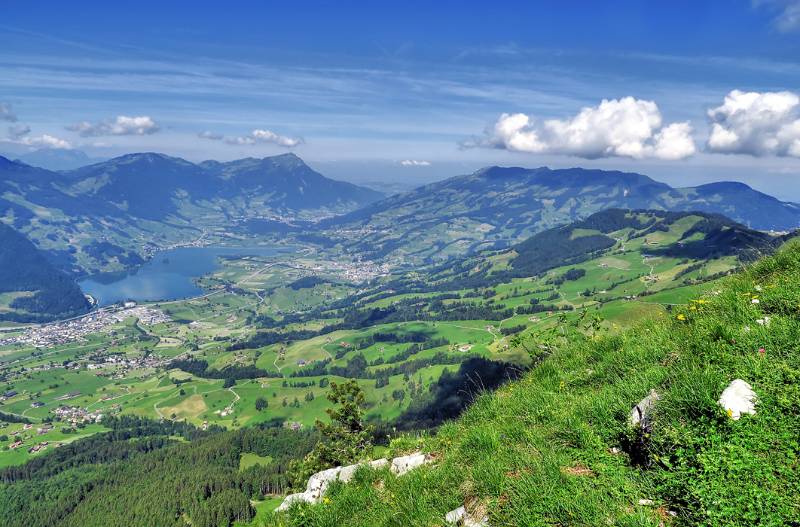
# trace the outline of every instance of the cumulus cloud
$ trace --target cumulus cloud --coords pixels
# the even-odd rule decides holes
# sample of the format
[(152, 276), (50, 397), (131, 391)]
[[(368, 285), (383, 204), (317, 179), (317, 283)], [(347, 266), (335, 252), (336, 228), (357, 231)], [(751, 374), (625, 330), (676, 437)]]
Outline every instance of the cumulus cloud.
[(8, 142), (15, 144), (46, 149), (72, 149), (72, 145), (69, 141), (47, 134), (43, 134), (39, 136), (30, 136), (31, 128), (26, 125), (20, 124), (8, 128)]
[(72, 145), (69, 141), (47, 134), (42, 134), (44, 135), (33, 137), (27, 136), (15, 141), (18, 144), (34, 147), (48, 149), (72, 149)]
[(696, 150), (691, 134), (693, 129), (688, 122), (674, 123), (663, 127), (661, 113), (655, 102), (627, 97), (619, 99), (604, 100), (597, 106), (583, 108), (577, 115), (564, 119), (550, 119), (539, 122), (534, 118), (523, 113), (502, 114), (491, 130), (487, 131), (486, 137), (464, 146), (485, 146), (521, 152), (545, 154), (563, 154), (586, 158), (618, 157), (643, 158), (657, 158), (671, 160), (683, 159), (694, 154)]
[(253, 145), (261, 143), (266, 143), (273, 144), (287, 148), (291, 148), (303, 143), (303, 138), (294, 138), (277, 134), (269, 130), (259, 129), (254, 129), (250, 134), (245, 136), (231, 137), (224, 139), (228, 144), (237, 145)]
[(800, 29), (800, 0), (754, 0), (755, 6), (765, 6), (777, 12), (775, 23), (776, 27), (781, 31), (787, 32)]
[(95, 123), (91, 123), (87, 121), (83, 121), (67, 127), (67, 129), (78, 133), (83, 137), (138, 135), (149, 135), (158, 132), (160, 129), (159, 125), (149, 116), (135, 116), (133, 117), (121, 115), (113, 119)]
[(432, 164), (428, 161), (424, 160), (418, 160), (407, 159), (405, 160), (400, 161), (401, 166), (429, 166)]
[(198, 133), (198, 135), (199, 139), (200, 138), (212, 140), (221, 140), (223, 139), (223, 135), (219, 134), (209, 131), (205, 131)]
[(0, 121), (17, 122), (17, 117), (12, 108), (10, 104), (6, 103), (0, 103)]
[(725, 98), (722, 105), (708, 110), (708, 116), (711, 122), (711, 129), (707, 144), (708, 150), (713, 152), (747, 154), (754, 156), (764, 156), (771, 155), (800, 157), (800, 96), (791, 92), (745, 92), (734, 89)]

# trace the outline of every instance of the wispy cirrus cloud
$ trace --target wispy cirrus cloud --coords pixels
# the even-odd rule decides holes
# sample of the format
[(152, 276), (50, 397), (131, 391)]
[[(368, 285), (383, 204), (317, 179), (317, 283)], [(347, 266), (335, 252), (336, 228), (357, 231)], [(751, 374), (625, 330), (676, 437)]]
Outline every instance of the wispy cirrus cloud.
[(774, 21), (776, 27), (781, 31), (788, 32), (800, 29), (800, 0), (753, 0), (754, 7), (765, 7), (774, 10), (776, 14)]
[(115, 118), (104, 121), (93, 123), (86, 121), (82, 121), (67, 127), (67, 130), (76, 132), (83, 137), (114, 136), (139, 135), (149, 135), (160, 131), (160, 127), (150, 116), (130, 116), (120, 115)]
[(225, 137), (221, 134), (216, 133), (209, 131), (204, 131), (197, 134), (197, 138), (212, 140), (216, 141), (221, 140)]
[(407, 159), (400, 161), (400, 165), (404, 166), (417, 167), (424, 166), (426, 167), (431, 165), (430, 161), (422, 160)]
[(10, 104), (6, 103), (0, 102), (0, 121), (17, 122), (17, 117), (12, 108)]
[(8, 129), (8, 137), (13, 140), (17, 140), (27, 135), (31, 132), (31, 128), (29, 126), (22, 124), (11, 126)]

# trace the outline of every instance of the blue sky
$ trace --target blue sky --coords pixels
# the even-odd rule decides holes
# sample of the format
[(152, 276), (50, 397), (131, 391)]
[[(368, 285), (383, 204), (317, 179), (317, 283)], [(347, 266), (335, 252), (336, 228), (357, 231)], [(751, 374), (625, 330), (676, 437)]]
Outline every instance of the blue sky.
[(294, 152), (327, 175), (355, 181), (386, 180), (408, 185), (468, 172), (489, 164), (532, 166), (586, 166), (639, 171), (678, 186), (734, 178), (781, 197), (800, 201), (800, 118), (795, 98), (800, 90), (800, 4), (796, 0), (631, 2), (390, 2), (40, 2), (5, 0), (0, 25), (0, 151), (16, 155), (38, 147), (74, 148), (104, 158), (132, 151), (158, 151), (191, 159), (226, 159)]

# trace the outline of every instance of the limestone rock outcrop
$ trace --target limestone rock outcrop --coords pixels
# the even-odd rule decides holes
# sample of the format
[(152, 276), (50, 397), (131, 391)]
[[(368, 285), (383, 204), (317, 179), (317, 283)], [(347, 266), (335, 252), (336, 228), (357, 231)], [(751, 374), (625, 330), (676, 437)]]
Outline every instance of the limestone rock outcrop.
[[(361, 463), (341, 467), (336, 467), (317, 472), (309, 478), (305, 491), (286, 496), (280, 506), (276, 508), (276, 513), (288, 510), (293, 504), (302, 502), (314, 504), (320, 502), (331, 483), (337, 480), (346, 483), (351, 481), (357, 470), (363, 466), (375, 469), (384, 468), (391, 463), (386, 459), (380, 459)], [(395, 475), (400, 476), (431, 461), (431, 457), (419, 452), (410, 455), (397, 457), (392, 460), (390, 468)]]

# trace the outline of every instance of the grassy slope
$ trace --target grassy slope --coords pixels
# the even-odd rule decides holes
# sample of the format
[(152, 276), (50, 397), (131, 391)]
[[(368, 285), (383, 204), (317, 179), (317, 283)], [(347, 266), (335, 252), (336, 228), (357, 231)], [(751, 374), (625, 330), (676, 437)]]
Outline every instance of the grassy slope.
[[(334, 486), (323, 505), (299, 507), (287, 515), (266, 519), (267, 524), (320, 526), (327, 525), (442, 525), (444, 513), (462, 504), (488, 509), (491, 525), (719, 525), (796, 525), (800, 514), (800, 364), (797, 344), (800, 339), (800, 244), (794, 244), (722, 284), (721, 291), (668, 316), (664, 314), (617, 335), (564, 343), (521, 381), (478, 399), (462, 418), (444, 427), (437, 437), (424, 440), (423, 448), (437, 456), (437, 464), (396, 479), (386, 473), (362, 471), (354, 484)], [(644, 438), (644, 463), (636, 466), (625, 450), (615, 453), (632, 435), (626, 423), (629, 410), (654, 387), (662, 395), (651, 436)], [(736, 377), (750, 382), (759, 397), (756, 414), (733, 422), (715, 402), (726, 385)], [(768, 327), (755, 322), (766, 314), (772, 318)], [(639, 499), (654, 499), (653, 506), (639, 505)]]

